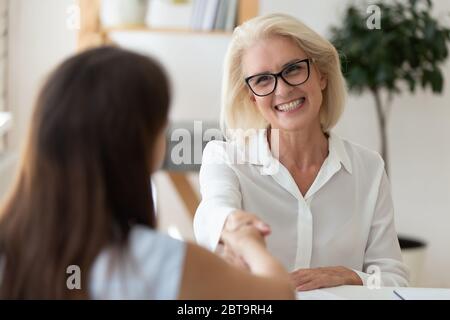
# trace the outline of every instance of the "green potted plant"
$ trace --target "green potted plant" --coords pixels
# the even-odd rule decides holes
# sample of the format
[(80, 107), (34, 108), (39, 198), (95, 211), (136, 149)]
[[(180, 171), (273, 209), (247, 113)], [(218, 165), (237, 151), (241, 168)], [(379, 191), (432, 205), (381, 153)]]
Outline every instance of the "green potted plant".
[[(433, 93), (442, 93), (444, 79), (441, 67), (448, 57), (448, 44), (450, 40), (450, 29), (442, 25), (431, 15), (432, 7), (432, 0), (385, 1), (379, 0), (365, 5), (356, 6), (352, 4), (346, 10), (340, 26), (331, 28), (331, 41), (336, 47), (342, 56), (342, 68), (349, 90), (356, 93), (368, 92), (373, 96), (376, 109), (381, 145), (380, 155), (385, 159), (386, 169), (389, 175), (388, 143), (387, 126), (394, 96), (408, 90), (411, 94), (420, 89), (431, 89)], [(400, 237), (399, 240), (406, 263), (408, 251), (424, 249), (425, 243), (419, 240)], [(410, 260), (410, 266), (419, 263)], [(416, 255), (413, 259), (419, 260)], [(413, 284), (417, 279), (412, 279)]]

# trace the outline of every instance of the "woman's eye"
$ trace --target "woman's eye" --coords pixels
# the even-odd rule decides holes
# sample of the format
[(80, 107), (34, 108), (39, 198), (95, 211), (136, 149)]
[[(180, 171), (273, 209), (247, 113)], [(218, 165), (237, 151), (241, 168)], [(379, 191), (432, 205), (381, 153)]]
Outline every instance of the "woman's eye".
[(260, 84), (264, 84), (268, 82), (269, 82), (271, 77), (266, 75), (264, 75), (257, 77), (257, 78), (255, 82), (258, 86)]
[(290, 66), (285, 69), (284, 74), (288, 75), (289, 74), (294, 73), (302, 69), (302, 66), (297, 64), (295, 65)]

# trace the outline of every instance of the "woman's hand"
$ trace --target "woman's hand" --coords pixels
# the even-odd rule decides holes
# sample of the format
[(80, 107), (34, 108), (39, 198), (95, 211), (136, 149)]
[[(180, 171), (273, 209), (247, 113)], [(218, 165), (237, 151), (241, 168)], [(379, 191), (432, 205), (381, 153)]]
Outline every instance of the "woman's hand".
[(222, 235), (224, 246), (223, 258), (230, 263), (237, 267), (247, 270), (251, 270), (249, 261), (253, 259), (254, 254), (262, 250), (266, 251), (266, 246), (264, 238), (260, 231), (252, 225), (248, 224), (249, 225), (244, 225), (232, 231), (223, 230)]
[(291, 278), (297, 291), (303, 291), (345, 285), (362, 285), (363, 283), (357, 273), (352, 270), (341, 266), (336, 267), (330, 267), (307, 269), (300, 269), (291, 273)]
[(238, 241), (253, 239), (253, 241), (264, 241), (259, 244), (265, 245), (264, 237), (270, 234), (270, 227), (255, 215), (241, 210), (238, 210), (228, 216), (225, 222), (220, 241), (223, 246), (223, 250), (220, 252), (222, 257), (231, 264), (242, 269), (248, 270), (250, 268), (239, 252), (239, 248)]
[(230, 245), (225, 245), (223, 244), (220, 251), (217, 252), (222, 258), (230, 264), (240, 269), (249, 271), (250, 269), (248, 265), (244, 259), (238, 254), (234, 252)]
[(244, 225), (237, 229), (231, 230), (223, 230), (222, 234), (222, 238), (225, 246), (233, 250), (234, 253), (242, 255), (247, 253), (246, 246), (252, 245), (263, 247), (265, 247), (265, 241), (263, 236), (259, 229), (250, 224)]
[(223, 231), (234, 231), (246, 225), (251, 225), (260, 231), (263, 236), (269, 235), (271, 231), (269, 226), (258, 217), (254, 214), (241, 210), (236, 210), (228, 216), (225, 222), (224, 226)]

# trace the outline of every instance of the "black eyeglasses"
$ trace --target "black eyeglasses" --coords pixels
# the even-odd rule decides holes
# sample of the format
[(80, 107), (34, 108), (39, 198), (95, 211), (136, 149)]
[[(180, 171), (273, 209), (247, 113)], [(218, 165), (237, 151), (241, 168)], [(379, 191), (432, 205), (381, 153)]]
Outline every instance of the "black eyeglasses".
[(312, 59), (306, 58), (308, 59), (299, 60), (292, 63), (283, 68), (280, 72), (275, 74), (269, 73), (264, 73), (251, 76), (245, 78), (245, 82), (254, 94), (261, 97), (269, 95), (274, 92), (277, 86), (278, 78), (279, 76), (287, 84), (291, 86), (296, 86), (300, 85), (304, 83), (308, 80), (310, 73), (310, 60), (312, 63)]

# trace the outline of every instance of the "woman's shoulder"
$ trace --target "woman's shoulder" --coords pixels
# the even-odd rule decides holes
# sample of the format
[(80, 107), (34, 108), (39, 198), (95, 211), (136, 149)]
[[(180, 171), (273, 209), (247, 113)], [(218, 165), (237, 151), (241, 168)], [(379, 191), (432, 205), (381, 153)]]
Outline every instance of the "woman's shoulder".
[(203, 151), (202, 164), (230, 163), (237, 156), (241, 154), (241, 149), (238, 144), (234, 141), (212, 140), (207, 143)]
[(210, 140), (206, 145), (203, 151), (204, 155), (206, 151), (206, 153), (217, 152), (224, 152), (230, 146), (230, 142), (223, 140)]
[(352, 167), (359, 168), (363, 170), (377, 171), (384, 170), (384, 160), (378, 152), (367, 147), (352, 141), (340, 137), (334, 136), (341, 141), (341, 144), (345, 153), (348, 157), (351, 163)]
[(178, 253), (180, 249), (184, 248), (185, 244), (183, 241), (173, 238), (168, 235), (145, 226), (137, 225), (132, 228), (129, 237), (128, 248), (134, 256), (139, 258), (151, 252), (152, 252), (154, 256), (164, 256), (171, 255), (171, 253)]
[(222, 140), (210, 140), (206, 145), (203, 151), (204, 153), (219, 152), (223, 152), (228, 153), (231, 149), (238, 148), (238, 144), (234, 141)]
[(186, 248), (186, 243), (144, 226), (136, 226), (131, 229), (127, 243), (122, 251), (113, 246), (103, 250), (97, 258), (91, 270), (90, 279), (91, 293), (94, 298), (107, 299), (176, 299), (178, 292), (183, 270)]

